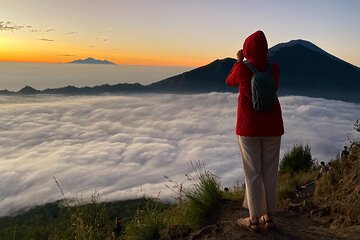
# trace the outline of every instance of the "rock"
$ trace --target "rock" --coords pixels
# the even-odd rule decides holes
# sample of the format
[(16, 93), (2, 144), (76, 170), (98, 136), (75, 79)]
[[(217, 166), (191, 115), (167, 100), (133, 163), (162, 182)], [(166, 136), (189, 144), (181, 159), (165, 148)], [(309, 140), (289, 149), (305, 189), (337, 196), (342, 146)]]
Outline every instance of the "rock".
[(291, 204), (288, 204), (288, 208), (287, 209), (295, 212), (299, 212), (300, 210), (300, 208), (304, 205), (301, 203), (297, 204), (293, 203), (289, 203)]
[(328, 216), (330, 213), (330, 208), (331, 207), (327, 206), (326, 207), (315, 209), (310, 212), (310, 216), (313, 218), (315, 217), (319, 217)]
[(294, 211), (295, 212), (299, 212), (299, 211), (304, 209), (305, 207), (309, 207), (309, 202), (308, 202), (305, 200), (301, 201), (303, 202), (297, 203), (292, 203), (291, 201), (287, 202), (287, 207), (288, 205), (287, 209), (290, 210)]
[(345, 218), (343, 217), (340, 218), (332, 222), (332, 224), (330, 226), (331, 229), (333, 229), (341, 227), (345, 221)]

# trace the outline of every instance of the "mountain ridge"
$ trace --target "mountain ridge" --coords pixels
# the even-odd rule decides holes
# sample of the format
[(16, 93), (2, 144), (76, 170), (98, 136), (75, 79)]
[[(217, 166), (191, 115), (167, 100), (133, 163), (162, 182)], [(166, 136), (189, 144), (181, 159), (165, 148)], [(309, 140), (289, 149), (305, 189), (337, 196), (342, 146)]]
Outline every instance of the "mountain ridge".
[[(280, 48), (285, 47), (297, 45), (300, 45), (316, 52), (321, 53), (335, 60), (340, 61), (345, 61), (327, 52), (313, 43), (309, 41), (301, 39), (295, 39), (297, 40), (292, 40), (288, 42), (280, 43), (275, 45), (269, 49), (269, 55), (276, 51)], [(350, 63), (349, 63), (349, 64), (353, 65)]]
[[(278, 63), (281, 67), (281, 80), (279, 91), (279, 96), (290, 95), (296, 95), (338, 100), (353, 102), (360, 102), (360, 68), (344, 61), (328, 53), (309, 41), (299, 39), (284, 43), (280, 43), (270, 48), (268, 56), (269, 61)], [(136, 84), (120, 84), (112, 85), (104, 84), (99, 86), (89, 87), (79, 87), (69, 86), (61, 88), (38, 90), (27, 87), (22, 89), (17, 92), (12, 92), (5, 90), (0, 91), (1, 95), (20, 94), (91, 94), (114, 93), (194, 93), (221, 92), (237, 92), (238, 88), (231, 88), (225, 84), (225, 80), (228, 74), (236, 60), (228, 57), (223, 59), (218, 59), (208, 64), (177, 75), (166, 78), (148, 85)]]

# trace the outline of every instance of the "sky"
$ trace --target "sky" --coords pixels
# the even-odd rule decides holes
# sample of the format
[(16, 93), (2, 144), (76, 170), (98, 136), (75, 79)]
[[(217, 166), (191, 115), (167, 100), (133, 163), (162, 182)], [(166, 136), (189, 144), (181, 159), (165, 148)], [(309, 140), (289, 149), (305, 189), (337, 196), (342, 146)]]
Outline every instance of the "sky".
[(49, 1), (45, 0), (17, 0), (11, 1), (0, 0), (0, 61), (27, 62), (44, 62), (48, 63), (67, 62), (77, 59), (83, 59), (91, 56), (97, 59), (106, 59), (115, 63), (129, 65), (186, 66), (196, 67), (204, 65), (216, 59), (235, 56), (238, 49), (242, 48), (242, 43), (247, 36), (259, 29), (265, 32), (270, 46), (295, 39), (309, 40), (331, 54), (360, 67), (360, 50), (359, 46), (360, 32), (360, 0), (296, 0), (292, 1), (284, 0), (265, 1), (255, 0), (250, 1), (236, 0), (221, 1), (215, 0), (179, 1), (157, 0), (76, 0)]
[[(237, 94), (229, 93), (210, 93), (186, 95), (160, 94), (109, 96), (15, 96), (0, 96), (0, 216), (9, 214), (21, 208), (58, 200), (62, 198), (59, 190), (54, 181), (54, 175), (69, 199), (81, 195), (86, 202), (94, 192), (100, 193), (100, 201), (118, 200), (146, 196), (155, 197), (161, 192), (160, 198), (165, 199), (172, 193), (167, 192), (165, 175), (185, 186), (190, 185), (184, 173), (191, 174), (195, 171), (191, 166), (191, 161), (204, 163), (207, 169), (219, 177), (223, 186), (232, 187), (237, 180), (244, 181), (243, 170), (235, 130)], [(341, 151), (344, 145), (349, 145), (348, 137), (355, 138), (360, 137), (354, 133), (353, 122), (359, 117), (360, 105), (338, 101), (304, 97), (289, 96), (280, 98), (285, 126), (285, 134), (282, 138), (281, 156), (295, 144), (309, 144), (312, 155), (318, 162), (334, 159)]]

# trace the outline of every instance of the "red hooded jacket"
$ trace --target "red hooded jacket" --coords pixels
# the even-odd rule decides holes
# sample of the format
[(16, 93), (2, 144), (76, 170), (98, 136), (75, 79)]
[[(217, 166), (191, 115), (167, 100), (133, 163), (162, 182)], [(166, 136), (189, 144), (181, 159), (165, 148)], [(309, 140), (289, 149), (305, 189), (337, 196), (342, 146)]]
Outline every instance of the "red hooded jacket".
[[(236, 134), (240, 136), (254, 137), (265, 136), (280, 136), (284, 134), (283, 122), (281, 108), (281, 106), (277, 98), (274, 110), (270, 112), (262, 112), (254, 110), (252, 106), (251, 85), (251, 79), (253, 74), (249, 68), (242, 62), (236, 62), (232, 68), (226, 80), (227, 85), (239, 88), (238, 105), (236, 129)], [(260, 71), (264, 71), (266, 69), (268, 62), (267, 58), (268, 46), (266, 38), (262, 31), (257, 31), (244, 40), (243, 49), (244, 57)], [(272, 64), (272, 72), (276, 81), (276, 88), (278, 87), (280, 76), (280, 67), (276, 64)]]

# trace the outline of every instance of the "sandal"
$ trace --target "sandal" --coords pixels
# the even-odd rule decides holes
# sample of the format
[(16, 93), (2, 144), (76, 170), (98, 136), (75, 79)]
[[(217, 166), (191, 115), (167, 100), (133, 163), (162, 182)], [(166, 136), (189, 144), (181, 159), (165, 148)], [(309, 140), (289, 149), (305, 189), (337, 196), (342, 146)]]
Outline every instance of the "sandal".
[(265, 229), (268, 230), (273, 230), (275, 228), (275, 224), (272, 219), (266, 219), (266, 217), (265, 216), (261, 216), (260, 219), (260, 223), (265, 224)]
[(250, 218), (251, 217), (246, 217), (248, 218), (242, 218), (238, 219), (237, 224), (238, 222), (238, 225), (245, 227), (252, 231), (256, 231), (260, 230), (260, 227), (259, 222), (252, 222)]

